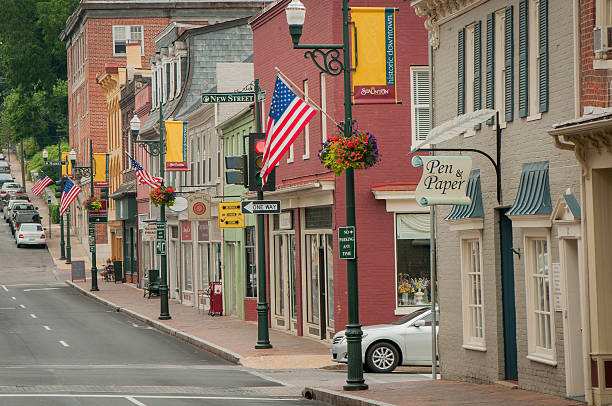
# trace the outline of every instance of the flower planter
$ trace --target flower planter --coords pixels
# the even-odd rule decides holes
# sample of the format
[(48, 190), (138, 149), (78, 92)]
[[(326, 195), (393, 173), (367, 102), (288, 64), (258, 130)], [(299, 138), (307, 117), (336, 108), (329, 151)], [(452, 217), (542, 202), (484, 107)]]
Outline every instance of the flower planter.
[(322, 144), (322, 148), (319, 152), (318, 156), (323, 165), (328, 168), (333, 170), (336, 176), (340, 176), (347, 168), (360, 169), (367, 169), (374, 165), (380, 161), (380, 156), (375, 137), (369, 133), (354, 131), (352, 137), (342, 137), (336, 134), (330, 136), (326, 142)]
[(155, 206), (159, 207), (163, 205), (167, 207), (173, 206), (175, 202), (175, 198), (174, 187), (169, 187), (161, 186), (152, 190), (150, 193), (150, 200)]

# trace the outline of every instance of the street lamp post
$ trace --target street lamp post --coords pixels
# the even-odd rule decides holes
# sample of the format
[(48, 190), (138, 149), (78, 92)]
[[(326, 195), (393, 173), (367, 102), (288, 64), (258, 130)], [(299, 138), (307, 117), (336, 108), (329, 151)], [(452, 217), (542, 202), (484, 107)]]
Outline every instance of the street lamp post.
[[(59, 260), (66, 260), (65, 246), (64, 235), (64, 216), (60, 214), (60, 255)], [(58, 143), (58, 157), (59, 161), (54, 161), (53, 164), (58, 164), (61, 168), (64, 163), (61, 160), (61, 139)], [(49, 155), (47, 150), (45, 149), (42, 154), (42, 155), (46, 165)], [(55, 184), (61, 183), (62, 177), (62, 169), (60, 169), (59, 178), (58, 182)], [(51, 214), (48, 215), (51, 217)]]
[[(304, 56), (310, 58), (321, 71), (332, 76), (344, 75), (344, 108), (345, 115), (342, 127), (345, 137), (351, 137), (353, 125), (350, 86), (351, 88), (350, 65), (348, 0), (342, 0), (343, 28), (343, 44), (309, 45), (300, 45), (299, 41), (301, 36), (306, 13), (306, 9), (300, 0), (292, 0), (285, 10), (294, 49), (306, 49)], [(348, 321), (346, 328), (346, 334), (348, 354), (348, 373), (346, 384), (343, 388), (348, 391), (369, 389), (363, 377), (363, 369), (361, 345), (362, 335), (361, 325), (359, 321), (358, 272), (357, 258), (347, 260)], [(354, 175), (353, 168), (349, 168), (345, 171), (346, 179), (346, 225), (356, 227), (355, 207)], [(343, 54), (343, 62), (340, 57), (340, 50)]]
[[(92, 140), (90, 139), (89, 147), (90, 157), (90, 166), (76, 166), (76, 152), (73, 148), (69, 153), (69, 157), (71, 162), (72, 173), (82, 176), (90, 176), (90, 194), (91, 198), (94, 198), (94, 169), (93, 146)], [(94, 231), (90, 233), (89, 237), (91, 241), (90, 246), (92, 257), (91, 276), (92, 282), (91, 291), (99, 291), (97, 277), (97, 263), (96, 252), (95, 227)], [(90, 228), (91, 224), (89, 224)]]
[[(160, 100), (159, 107), (159, 140), (140, 140), (136, 139), (140, 129), (140, 119), (135, 115), (130, 122), (130, 126), (135, 144), (140, 144), (152, 156), (159, 156), (160, 176), (164, 180), (165, 154), (164, 125), (162, 104)], [(159, 290), (160, 292), (160, 314), (158, 318), (162, 320), (172, 319), (169, 312), (167, 275), (167, 250), (166, 239), (157, 241), (163, 249), (161, 250), (161, 282)], [(162, 224), (165, 236), (166, 224), (165, 205), (161, 205), (160, 210), (160, 219), (159, 223)]]

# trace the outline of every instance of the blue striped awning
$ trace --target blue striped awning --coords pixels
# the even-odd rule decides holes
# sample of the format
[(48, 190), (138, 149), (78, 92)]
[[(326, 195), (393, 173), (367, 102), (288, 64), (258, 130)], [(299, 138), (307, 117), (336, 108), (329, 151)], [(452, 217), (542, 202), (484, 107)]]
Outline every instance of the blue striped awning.
[(482, 201), (480, 177), (480, 169), (475, 169), (470, 172), (467, 185), (466, 196), (470, 198), (471, 202), (469, 205), (454, 205), (451, 211), (445, 220), (455, 220), (471, 218), (484, 218), (484, 214)]
[(550, 215), (553, 209), (551, 202), (549, 180), (549, 161), (541, 161), (543, 162), (524, 163), (520, 182), (515, 201), (513, 205), (506, 214), (508, 216), (533, 215)]

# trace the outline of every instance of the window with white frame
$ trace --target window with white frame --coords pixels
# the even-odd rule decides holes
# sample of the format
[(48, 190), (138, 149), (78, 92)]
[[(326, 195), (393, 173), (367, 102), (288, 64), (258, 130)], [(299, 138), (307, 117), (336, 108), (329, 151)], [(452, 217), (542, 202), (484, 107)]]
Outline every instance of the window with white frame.
[(482, 268), (481, 242), (480, 232), (467, 234), (461, 240), (461, 261), (462, 283), (463, 325), (463, 341), (464, 347), (475, 349), (485, 349), (485, 344), (484, 340), (485, 336), (483, 299)]
[(612, 0), (596, 0), (596, 26), (612, 26)]
[(411, 74), (411, 122), (412, 146), (426, 139), (431, 127), (432, 122), (430, 112), (430, 93), (429, 72), (427, 66), (413, 66), (410, 68)]
[(552, 291), (550, 272), (550, 243), (547, 229), (542, 231), (531, 231), (525, 235), (525, 277), (527, 293), (528, 347), (528, 358), (537, 361), (542, 361), (548, 363), (556, 363), (556, 356), (554, 348), (555, 335), (553, 303), (551, 303)]
[(397, 213), (396, 218), (395, 233), (396, 241), (396, 270), (397, 276), (396, 280), (397, 302), (397, 307), (410, 306), (419, 306), (429, 304), (431, 295), (430, 286), (430, 214), (403, 214)]
[(495, 30), (494, 37), (495, 41), (494, 56), (494, 61), (495, 71), (494, 78), (495, 98), (495, 105), (499, 112), (500, 122), (505, 122), (505, 108), (502, 107), (505, 105), (505, 9), (500, 9), (495, 14)]
[[(113, 41), (113, 56), (122, 56), (126, 55), (126, 46), (127, 40), (136, 40), (143, 44), (143, 25), (120, 25), (112, 27)], [(141, 47), (141, 51), (144, 56), (144, 47)]]

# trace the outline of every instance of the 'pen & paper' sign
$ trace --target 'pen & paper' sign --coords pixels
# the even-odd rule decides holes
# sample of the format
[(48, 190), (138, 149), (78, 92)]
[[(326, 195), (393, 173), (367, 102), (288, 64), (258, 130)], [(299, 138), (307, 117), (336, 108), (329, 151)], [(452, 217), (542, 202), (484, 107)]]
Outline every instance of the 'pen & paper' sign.
[(442, 205), (467, 205), (471, 203), (470, 198), (466, 196), (468, 180), (472, 165), (472, 159), (468, 156), (414, 156), (411, 163), (415, 167), (423, 167), (423, 172), (415, 193), (416, 200), (421, 206)]

